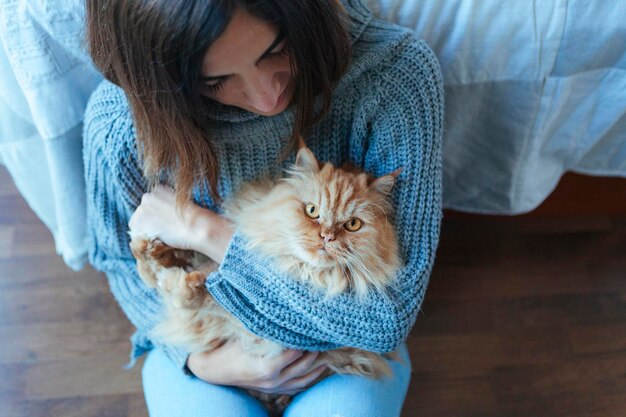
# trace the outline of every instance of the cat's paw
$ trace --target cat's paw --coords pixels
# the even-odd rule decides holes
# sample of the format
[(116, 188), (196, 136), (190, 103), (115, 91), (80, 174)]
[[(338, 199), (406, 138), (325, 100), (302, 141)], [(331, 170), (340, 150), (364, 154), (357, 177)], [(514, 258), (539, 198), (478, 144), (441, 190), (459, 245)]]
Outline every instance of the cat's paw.
[(139, 260), (143, 260), (145, 259), (150, 241), (148, 239), (132, 236), (129, 246), (134, 257)]
[(146, 285), (153, 288), (157, 286), (157, 280), (154, 260), (150, 257), (149, 252), (150, 254), (151, 241), (148, 239), (133, 237), (130, 243), (130, 248), (133, 255), (137, 261), (137, 269), (139, 275)]
[(132, 236), (130, 244), (130, 248), (132, 253), (137, 260), (137, 266), (139, 275), (146, 284), (151, 287), (156, 287), (159, 283), (159, 274), (165, 269), (174, 268), (176, 269), (188, 267), (193, 254), (192, 252), (180, 250), (167, 245), (158, 239), (151, 239), (146, 237)]
[(189, 306), (197, 306), (202, 305), (207, 295), (207, 290), (205, 284), (207, 278), (205, 274), (199, 271), (194, 271), (187, 274), (185, 278), (185, 283), (186, 289), (185, 296), (186, 304)]
[(159, 239), (151, 239), (146, 247), (145, 252), (146, 257), (163, 268), (170, 268), (175, 267), (184, 268), (190, 265), (191, 260), (193, 256), (193, 252), (184, 250), (177, 249), (167, 245)]
[(170, 300), (176, 308), (193, 309), (197, 309), (203, 304), (208, 292), (205, 287), (206, 275), (198, 271), (188, 272), (178, 267), (162, 268), (157, 274), (157, 278), (159, 290), (163, 293), (167, 300)]

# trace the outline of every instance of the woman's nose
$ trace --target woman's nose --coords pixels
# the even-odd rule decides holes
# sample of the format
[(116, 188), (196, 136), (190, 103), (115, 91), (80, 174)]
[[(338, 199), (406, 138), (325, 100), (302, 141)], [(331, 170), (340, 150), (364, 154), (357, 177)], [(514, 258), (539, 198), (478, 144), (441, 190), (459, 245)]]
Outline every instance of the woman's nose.
[(263, 74), (259, 74), (258, 76), (252, 77), (248, 83), (244, 92), (247, 97), (248, 103), (250, 106), (262, 112), (271, 112), (276, 107), (281, 91), (280, 81), (271, 75)]

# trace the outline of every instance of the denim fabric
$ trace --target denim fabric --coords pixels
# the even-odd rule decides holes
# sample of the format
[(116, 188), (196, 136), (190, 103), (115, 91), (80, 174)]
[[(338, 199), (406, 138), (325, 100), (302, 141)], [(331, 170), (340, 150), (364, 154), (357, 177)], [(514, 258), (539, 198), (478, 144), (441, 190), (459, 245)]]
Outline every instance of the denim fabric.
[[(143, 386), (150, 417), (267, 417), (267, 414), (258, 401), (241, 389), (230, 387), (212, 385), (186, 374), (159, 349), (155, 349), (148, 354), (143, 369)], [(392, 377), (376, 380), (356, 376), (334, 375), (323, 380), (307, 390), (295, 396), (283, 417), (399, 417), (410, 381), (411, 367), (406, 345), (402, 345), (399, 350), (403, 362), (389, 362), (394, 372)]]

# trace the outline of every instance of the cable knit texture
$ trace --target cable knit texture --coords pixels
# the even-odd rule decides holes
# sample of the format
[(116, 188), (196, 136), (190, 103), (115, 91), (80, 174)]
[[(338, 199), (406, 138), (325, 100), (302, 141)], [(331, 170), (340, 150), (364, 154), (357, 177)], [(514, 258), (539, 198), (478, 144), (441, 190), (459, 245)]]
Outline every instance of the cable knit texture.
[[(264, 258), (248, 248), (245, 236), (235, 232), (221, 267), (207, 278), (207, 288), (217, 300), (255, 334), (271, 339), (291, 348), (321, 350), (350, 346), (377, 352), (391, 352), (406, 338), (415, 320), (424, 297), (438, 242), (441, 213), (441, 148), (443, 113), (442, 79), (437, 61), (430, 49), (409, 30), (371, 18), (370, 12), (357, 0), (345, 0), (353, 46), (353, 62), (334, 92), (331, 111), (310, 133), (306, 142), (319, 159), (337, 164), (351, 161), (377, 177), (404, 168), (391, 195), (396, 210), (395, 221), (404, 267), (399, 271), (398, 286), (386, 297), (371, 295), (363, 304), (348, 293), (326, 300), (323, 295), (277, 270), (271, 259)], [(138, 276), (135, 263), (128, 246), (127, 223), (147, 188), (137, 154), (132, 117), (123, 91), (105, 81), (91, 97), (85, 119), (85, 160), (91, 242), (90, 258), (93, 265), (107, 274), (112, 292), (137, 330), (133, 340), (133, 359), (159, 342), (149, 340), (149, 332), (162, 317), (162, 305), (156, 292), (146, 287)], [(293, 108), (273, 117), (264, 117), (239, 109), (216, 105), (211, 117), (214, 122), (210, 137), (216, 143), (220, 166), (219, 193), (226, 199), (245, 182), (261, 176), (280, 174), (294, 159), (277, 162), (294, 125)], [(194, 199), (199, 205), (220, 212), (208, 193), (208, 183), (195, 186)], [(168, 346), (162, 346), (177, 364), (183, 367), (188, 353)]]

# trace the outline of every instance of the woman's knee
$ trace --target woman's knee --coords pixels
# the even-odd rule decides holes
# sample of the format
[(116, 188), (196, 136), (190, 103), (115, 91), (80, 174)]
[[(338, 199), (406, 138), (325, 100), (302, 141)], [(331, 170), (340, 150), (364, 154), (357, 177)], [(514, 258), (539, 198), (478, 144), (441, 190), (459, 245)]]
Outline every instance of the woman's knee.
[(385, 417), (400, 416), (402, 407), (410, 381), (411, 365), (406, 346), (402, 345), (398, 352), (400, 357), (400, 361), (388, 361), (393, 371), (392, 376), (376, 380), (352, 375), (334, 375), (329, 377), (296, 396), (283, 417)]
[(144, 393), (150, 417), (239, 417), (243, 416), (254, 417), (267, 417), (267, 414), (259, 402), (244, 391), (233, 387), (213, 385), (186, 374), (175, 366), (161, 350), (154, 350), (149, 353), (144, 363), (142, 374)]

